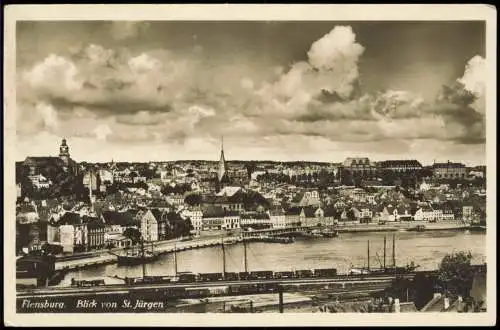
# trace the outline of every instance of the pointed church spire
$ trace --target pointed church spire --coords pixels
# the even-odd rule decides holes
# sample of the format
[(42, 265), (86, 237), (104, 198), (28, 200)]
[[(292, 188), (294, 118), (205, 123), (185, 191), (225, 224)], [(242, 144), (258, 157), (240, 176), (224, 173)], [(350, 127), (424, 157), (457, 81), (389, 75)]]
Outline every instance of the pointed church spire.
[(226, 166), (224, 154), (223, 145), (223, 137), (221, 137), (221, 152), (218, 169), (218, 177), (219, 183), (221, 182), (223, 178), (226, 174)]

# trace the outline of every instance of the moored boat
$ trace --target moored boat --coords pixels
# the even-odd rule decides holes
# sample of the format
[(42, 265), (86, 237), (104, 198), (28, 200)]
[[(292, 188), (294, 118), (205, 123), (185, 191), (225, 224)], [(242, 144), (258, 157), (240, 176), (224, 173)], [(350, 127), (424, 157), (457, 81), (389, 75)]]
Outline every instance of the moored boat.
[(158, 259), (160, 254), (148, 252), (143, 253), (145, 254), (139, 253), (133, 253), (122, 255), (116, 255), (117, 257), (117, 261), (119, 265), (135, 265), (154, 261)]
[(325, 231), (320, 234), (324, 237), (330, 238), (333, 238), (338, 236), (338, 231)]
[(425, 226), (423, 225), (417, 225), (417, 226), (410, 228), (407, 229), (407, 231), (412, 231), (421, 232), (425, 231)]
[(136, 249), (128, 250), (123, 254), (114, 254), (117, 258), (118, 265), (132, 265), (143, 264), (157, 260), (161, 254), (153, 252), (153, 248), (151, 251), (144, 251), (144, 243), (142, 240), (140, 244), (140, 249)]

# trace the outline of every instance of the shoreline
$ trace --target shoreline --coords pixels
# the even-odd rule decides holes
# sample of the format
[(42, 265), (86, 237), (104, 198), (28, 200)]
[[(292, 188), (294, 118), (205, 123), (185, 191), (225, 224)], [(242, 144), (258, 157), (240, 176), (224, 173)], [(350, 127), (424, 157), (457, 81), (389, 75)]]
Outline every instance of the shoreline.
[[(335, 227), (339, 233), (359, 233), (382, 232), (412, 232), (416, 233), (434, 231), (453, 231), (468, 230), (478, 232), (473, 226), (468, 226), (457, 223), (426, 223), (423, 231), (412, 230), (416, 225), (411, 226), (407, 225), (372, 225), (368, 224), (358, 225), (346, 225)], [(107, 264), (112, 264), (117, 262), (117, 257), (108, 250), (94, 252), (90, 257), (78, 258), (75, 254), (75, 259), (71, 259), (72, 256), (65, 257), (66, 260), (56, 261), (56, 271), (67, 271), (86, 268), (90, 268)], [(173, 241), (165, 241), (155, 242), (155, 251), (162, 255), (164, 254), (183, 251), (193, 249), (198, 249), (220, 245), (222, 238), (208, 237), (204, 239), (198, 239), (183, 241), (179, 240)], [(225, 235), (224, 238), (232, 238), (226, 241), (229, 244), (240, 244), (244, 240), (239, 236), (233, 236)], [(118, 252), (124, 249), (113, 249), (112, 252)], [(330, 238), (333, 239), (341, 239), (341, 237)], [(271, 244), (284, 244), (282, 243), (268, 243)], [(326, 238), (317, 238), (321, 240)], [(315, 240), (315, 237), (310, 240)]]

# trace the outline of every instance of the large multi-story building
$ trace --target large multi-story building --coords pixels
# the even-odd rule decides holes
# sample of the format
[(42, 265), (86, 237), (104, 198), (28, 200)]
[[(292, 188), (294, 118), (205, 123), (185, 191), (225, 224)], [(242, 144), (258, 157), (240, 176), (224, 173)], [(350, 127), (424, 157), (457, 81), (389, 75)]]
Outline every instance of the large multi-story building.
[(459, 163), (454, 163), (449, 161), (445, 163), (435, 163), (433, 166), (433, 174), (435, 178), (442, 179), (461, 179), (466, 177), (467, 172), (466, 165)]
[(377, 166), (373, 162), (368, 159), (370, 158), (362, 157), (357, 157), (355, 158), (346, 158), (346, 159), (343, 163), (343, 169), (348, 170), (352, 173), (361, 174), (372, 174), (376, 172), (377, 168)]
[(419, 161), (415, 160), (386, 160), (388, 161), (383, 161), (379, 163), (379, 165), (380, 169), (384, 170), (388, 170), (396, 172), (412, 172), (417, 171), (422, 169), (422, 165)]

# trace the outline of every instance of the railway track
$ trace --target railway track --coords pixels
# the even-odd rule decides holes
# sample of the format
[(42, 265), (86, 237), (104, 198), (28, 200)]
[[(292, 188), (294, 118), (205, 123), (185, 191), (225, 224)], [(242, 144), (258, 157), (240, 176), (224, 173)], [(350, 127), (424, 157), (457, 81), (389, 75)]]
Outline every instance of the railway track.
[[(55, 296), (88, 295), (114, 293), (128, 293), (144, 291), (180, 288), (186, 289), (197, 288), (209, 288), (229, 286), (260, 285), (272, 284), (275, 285), (293, 285), (297, 286), (304, 285), (322, 285), (335, 284), (344, 286), (351, 284), (357, 283), (376, 282), (386, 283), (396, 278), (392, 275), (376, 275), (372, 276), (338, 276), (327, 278), (306, 278), (272, 279), (248, 280), (204, 282), (182, 283), (173, 282), (145, 284), (126, 285), (120, 284), (116, 285), (105, 285), (90, 287), (57, 287), (38, 289), (32, 289), (17, 291), (17, 298), (32, 297)], [(412, 278), (416, 274), (405, 274), (403, 278)]]

